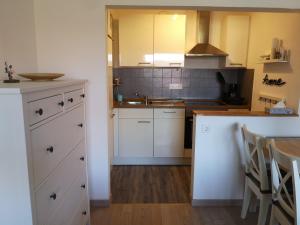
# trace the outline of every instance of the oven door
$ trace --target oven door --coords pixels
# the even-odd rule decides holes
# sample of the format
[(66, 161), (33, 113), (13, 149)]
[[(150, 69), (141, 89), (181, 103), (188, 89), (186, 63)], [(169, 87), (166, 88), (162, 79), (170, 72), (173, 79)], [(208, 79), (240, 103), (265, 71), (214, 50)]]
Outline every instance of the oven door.
[(192, 145), (193, 131), (193, 116), (186, 116), (185, 121), (185, 136), (184, 145), (185, 149), (192, 149)]

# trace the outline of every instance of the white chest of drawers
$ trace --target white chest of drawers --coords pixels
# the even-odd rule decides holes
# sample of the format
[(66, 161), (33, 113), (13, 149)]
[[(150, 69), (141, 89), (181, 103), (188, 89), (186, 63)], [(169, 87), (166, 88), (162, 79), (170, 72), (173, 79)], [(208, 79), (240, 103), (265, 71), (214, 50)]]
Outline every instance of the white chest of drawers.
[(86, 167), (85, 106), (85, 81), (79, 80), (69, 80), (67, 81), (39, 82), (22, 82), (18, 84), (0, 84), (0, 188), (0, 224), (15, 225), (90, 225), (88, 190)]

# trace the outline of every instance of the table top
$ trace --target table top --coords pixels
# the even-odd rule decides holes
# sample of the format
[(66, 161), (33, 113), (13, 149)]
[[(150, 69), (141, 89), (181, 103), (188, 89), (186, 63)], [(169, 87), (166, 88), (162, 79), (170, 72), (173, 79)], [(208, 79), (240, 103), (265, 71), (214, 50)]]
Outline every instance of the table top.
[(298, 138), (275, 138), (275, 143), (278, 149), (280, 149), (281, 152), (288, 155), (292, 157), (299, 158), (300, 160), (300, 137), (296, 137)]

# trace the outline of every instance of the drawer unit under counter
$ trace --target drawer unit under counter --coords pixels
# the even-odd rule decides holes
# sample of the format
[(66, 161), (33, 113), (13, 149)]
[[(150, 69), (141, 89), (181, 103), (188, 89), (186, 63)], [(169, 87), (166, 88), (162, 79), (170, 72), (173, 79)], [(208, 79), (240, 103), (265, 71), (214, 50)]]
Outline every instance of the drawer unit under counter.
[(82, 89), (77, 89), (79, 90), (75, 90), (68, 92), (67, 91), (64, 95), (64, 100), (66, 109), (70, 108), (82, 102), (85, 97), (84, 90)]
[(57, 95), (53, 96), (33, 101), (28, 103), (29, 105), (29, 121), (30, 125), (36, 124), (37, 123), (41, 121), (59, 113), (63, 111), (63, 107), (64, 105), (63, 101), (63, 97), (62, 93)]
[(56, 118), (51, 121), (40, 126), (32, 130), (31, 131), (32, 158), (34, 174), (34, 186), (36, 187), (50, 174), (52, 170), (56, 168), (60, 162), (64, 159), (85, 136), (84, 121), (84, 109), (83, 105), (79, 105), (78, 107)]
[[(73, 201), (70, 198), (70, 194), (73, 198), (74, 192), (81, 196), (86, 195), (86, 163), (85, 152), (84, 153), (85, 146), (83, 140), (63, 161), (60, 166), (55, 169), (47, 179), (39, 188), (35, 193), (36, 206), (37, 212), (37, 220), (39, 225), (44, 225), (48, 224), (55, 225), (50, 222), (57, 209), (65, 202)], [(74, 200), (79, 204), (80, 200), (77, 196)], [(85, 185), (83, 189), (82, 185)]]

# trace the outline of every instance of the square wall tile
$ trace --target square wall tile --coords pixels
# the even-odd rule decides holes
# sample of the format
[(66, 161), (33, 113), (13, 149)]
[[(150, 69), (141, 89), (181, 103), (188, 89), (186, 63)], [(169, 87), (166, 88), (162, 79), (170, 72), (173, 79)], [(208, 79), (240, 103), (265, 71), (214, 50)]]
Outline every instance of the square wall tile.
[(168, 68), (163, 68), (162, 70), (163, 74), (163, 78), (171, 78), (172, 76), (172, 69)]
[(153, 71), (153, 77), (162, 78), (162, 74), (163, 70), (162, 68), (154, 68)]

